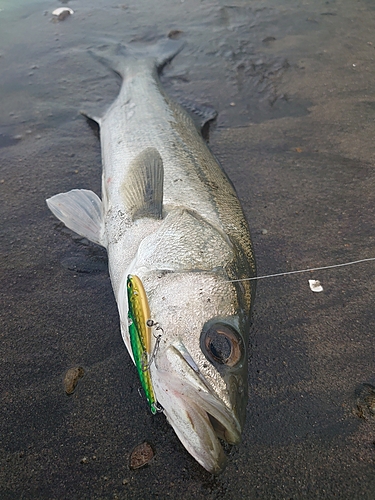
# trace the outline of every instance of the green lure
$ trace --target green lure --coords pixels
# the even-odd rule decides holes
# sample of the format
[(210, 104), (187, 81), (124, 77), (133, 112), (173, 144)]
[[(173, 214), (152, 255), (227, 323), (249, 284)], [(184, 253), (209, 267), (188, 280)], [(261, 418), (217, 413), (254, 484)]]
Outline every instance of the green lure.
[(127, 280), (128, 310), (128, 326), (132, 351), (139, 377), (149, 405), (151, 410), (152, 414), (156, 414), (158, 410), (157, 402), (155, 396), (151, 380), (149, 365), (151, 346), (151, 328), (146, 324), (150, 318), (150, 311), (146, 294), (141, 279), (134, 275), (128, 275)]

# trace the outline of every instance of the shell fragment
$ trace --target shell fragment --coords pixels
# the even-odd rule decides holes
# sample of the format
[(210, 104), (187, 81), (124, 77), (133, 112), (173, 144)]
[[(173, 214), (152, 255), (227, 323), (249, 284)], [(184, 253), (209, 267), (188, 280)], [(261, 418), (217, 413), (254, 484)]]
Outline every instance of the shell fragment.
[(323, 291), (323, 287), (321, 285), (319, 280), (308, 280), (309, 282), (310, 289), (314, 292), (321, 292)]
[(53, 11), (52, 14), (58, 18), (58, 20), (63, 20), (70, 15), (74, 14), (74, 12), (72, 9), (65, 7), (61, 7), (63, 8), (58, 8)]

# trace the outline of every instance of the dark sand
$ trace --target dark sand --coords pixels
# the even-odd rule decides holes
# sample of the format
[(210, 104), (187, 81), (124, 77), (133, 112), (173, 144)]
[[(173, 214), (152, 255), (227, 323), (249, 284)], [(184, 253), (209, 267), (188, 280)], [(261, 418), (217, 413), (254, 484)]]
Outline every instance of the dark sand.
[[(105, 109), (118, 92), (118, 79), (89, 56), (86, 48), (116, 41), (147, 40), (181, 29), (187, 47), (164, 72), (163, 81), (170, 95), (212, 105), (220, 112), (211, 134), (211, 145), (236, 187), (251, 227), (260, 275), (375, 257), (374, 237), (375, 159), (375, 2), (362, 0), (167, 1), (130, 0), (123, 5), (106, 1), (73, 0), (67, 4), (77, 12), (59, 24), (51, 21), (51, 12), (62, 2), (25, 2), (27, 7), (9, 10), (9, 1), (0, 13), (0, 136), (2, 240), (1, 327), (0, 499), (98, 499), (153, 498), (224, 499), (375, 498), (374, 263), (259, 281), (251, 333), (250, 386), (247, 422), (241, 445), (230, 452), (226, 471), (214, 479), (187, 454), (162, 414), (153, 418), (138, 391), (140, 384), (120, 335), (117, 311), (107, 271), (105, 251), (65, 230), (46, 208), (45, 197), (74, 188), (88, 188), (100, 193), (100, 145), (78, 110)], [(131, 449), (146, 440), (152, 444), (157, 455), (147, 467), (134, 471), (128, 469)], [(68, 369), (81, 366), (85, 371), (73, 395), (67, 397), (62, 381)], [(320, 280), (325, 291), (313, 294), (308, 285), (308, 278)]]

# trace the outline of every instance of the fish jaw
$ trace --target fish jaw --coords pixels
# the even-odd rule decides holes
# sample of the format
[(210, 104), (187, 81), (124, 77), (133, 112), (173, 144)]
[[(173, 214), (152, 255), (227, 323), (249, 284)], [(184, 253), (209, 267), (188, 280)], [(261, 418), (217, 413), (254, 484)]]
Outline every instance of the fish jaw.
[(169, 422), (187, 451), (209, 472), (213, 474), (219, 474), (225, 468), (226, 458), (219, 438), (230, 444), (238, 444), (241, 439), (242, 424), (235, 414), (220, 400), (207, 382), (181, 341), (176, 341), (163, 351), (161, 355), (156, 358), (151, 370), (155, 393), (159, 403), (160, 403)]

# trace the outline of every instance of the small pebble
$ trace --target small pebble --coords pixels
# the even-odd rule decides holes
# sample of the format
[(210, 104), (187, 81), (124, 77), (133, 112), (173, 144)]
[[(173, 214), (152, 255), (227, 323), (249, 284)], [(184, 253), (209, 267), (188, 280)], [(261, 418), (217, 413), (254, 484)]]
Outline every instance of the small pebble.
[(171, 30), (168, 34), (168, 38), (173, 39), (178, 39), (181, 35), (183, 32), (179, 30)]
[(68, 370), (64, 378), (64, 388), (67, 395), (71, 395), (74, 391), (77, 385), (79, 379), (83, 377), (84, 373), (84, 369), (81, 367), (76, 367)]
[(261, 233), (262, 235), (266, 235), (268, 232), (268, 230), (266, 229), (261, 229)]
[(130, 469), (137, 469), (145, 465), (150, 462), (150, 461), (154, 456), (154, 452), (150, 444), (145, 442), (135, 447), (130, 456)]

